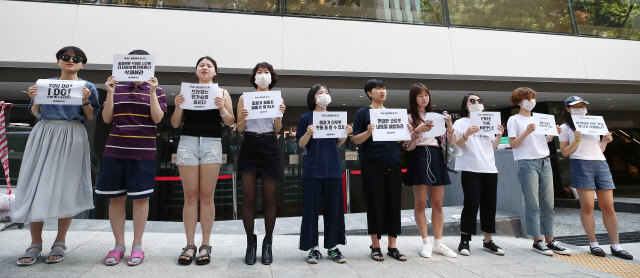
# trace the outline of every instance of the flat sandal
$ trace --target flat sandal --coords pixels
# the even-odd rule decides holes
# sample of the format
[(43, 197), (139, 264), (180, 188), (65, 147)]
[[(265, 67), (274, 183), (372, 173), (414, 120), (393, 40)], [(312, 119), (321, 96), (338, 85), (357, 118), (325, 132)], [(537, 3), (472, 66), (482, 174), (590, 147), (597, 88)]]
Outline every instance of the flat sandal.
[(206, 252), (204, 255), (199, 255), (195, 260), (197, 261), (195, 261), (197, 265), (206, 265), (210, 263), (210, 256), (212, 247), (208, 245), (203, 245), (199, 248), (198, 253), (200, 253), (203, 249), (207, 251)]

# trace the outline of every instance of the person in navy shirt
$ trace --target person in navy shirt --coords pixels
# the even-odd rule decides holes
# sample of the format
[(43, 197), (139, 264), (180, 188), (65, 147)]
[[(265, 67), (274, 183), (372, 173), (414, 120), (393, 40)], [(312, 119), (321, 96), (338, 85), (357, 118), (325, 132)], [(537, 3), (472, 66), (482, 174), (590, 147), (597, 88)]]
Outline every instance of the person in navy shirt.
[[(322, 257), (318, 245), (318, 218), (320, 206), (322, 205), (324, 224), (324, 248), (328, 249), (328, 256), (338, 263), (343, 263), (347, 260), (336, 246), (346, 244), (342, 179), (338, 149), (348, 138), (328, 138), (316, 139), (312, 137), (315, 131), (313, 124), (313, 112), (326, 112), (326, 108), (331, 102), (330, 92), (327, 86), (323, 84), (316, 84), (309, 91), (307, 98), (308, 107), (310, 111), (301, 116), (298, 126), (296, 137), (300, 147), (306, 148), (307, 155), (304, 161), (303, 172), (303, 212), (299, 248), (305, 251), (309, 250), (307, 261), (314, 264)], [(351, 125), (346, 125), (347, 136), (352, 130)]]

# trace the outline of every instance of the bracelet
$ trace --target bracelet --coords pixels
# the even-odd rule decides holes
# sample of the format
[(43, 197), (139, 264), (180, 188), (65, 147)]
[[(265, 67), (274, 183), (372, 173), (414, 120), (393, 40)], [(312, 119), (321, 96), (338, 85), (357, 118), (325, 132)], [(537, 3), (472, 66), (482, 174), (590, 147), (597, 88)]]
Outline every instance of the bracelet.
[(228, 113), (228, 109), (224, 115), (221, 115), (221, 117), (223, 117), (227, 116), (229, 112)]
[(583, 139), (574, 138), (575, 141), (579, 142)]
[(467, 138), (465, 138), (465, 135), (464, 132), (462, 136), (465, 141), (467, 141)]

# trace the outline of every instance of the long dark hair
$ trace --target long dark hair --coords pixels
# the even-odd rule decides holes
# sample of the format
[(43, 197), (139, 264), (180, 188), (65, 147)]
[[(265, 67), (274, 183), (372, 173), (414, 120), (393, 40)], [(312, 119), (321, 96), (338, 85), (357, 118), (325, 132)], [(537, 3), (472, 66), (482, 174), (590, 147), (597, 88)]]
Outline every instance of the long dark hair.
[(459, 114), (461, 118), (464, 118), (469, 116), (469, 112), (467, 108), (467, 104), (469, 97), (473, 95), (476, 96), (480, 97), (479, 95), (472, 93), (466, 94), (463, 98)]
[(423, 91), (426, 92), (429, 97), (429, 101), (425, 109), (426, 112), (433, 112), (432, 106), (432, 102), (430, 93), (427, 87), (420, 83), (416, 83), (411, 86), (410, 90), (409, 101), (409, 114), (411, 115), (411, 119), (413, 123), (414, 128), (418, 126), (423, 120), (420, 115), (419, 108), (417, 100), (417, 96), (421, 94)]
[[(564, 120), (567, 125), (574, 131), (576, 130), (574, 122), (573, 122), (571, 113), (565, 109), (563, 115)], [(571, 109), (571, 106), (567, 106), (565, 107)], [(587, 109), (587, 111), (586, 115), (590, 115)]]
[(316, 106), (315, 95), (321, 88), (325, 88), (330, 95), (329, 89), (326, 85), (322, 84), (317, 84), (310, 88), (310, 89), (308, 93), (307, 100), (307, 104), (310, 111), (314, 111)]

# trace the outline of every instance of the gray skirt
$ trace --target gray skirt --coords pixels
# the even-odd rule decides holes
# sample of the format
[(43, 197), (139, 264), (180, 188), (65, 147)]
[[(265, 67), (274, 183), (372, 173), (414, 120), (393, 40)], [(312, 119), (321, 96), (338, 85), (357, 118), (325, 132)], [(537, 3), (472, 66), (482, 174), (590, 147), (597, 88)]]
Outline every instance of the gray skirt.
[(71, 217), (84, 211), (94, 208), (93, 203), (90, 167), (90, 152), (88, 138), (86, 130), (82, 123), (78, 121), (54, 120), (43, 120), (36, 124), (28, 138), (20, 170), (15, 193), (16, 197), (11, 212), (12, 221), (17, 223), (36, 222), (43, 222), (48, 219), (57, 219)]

